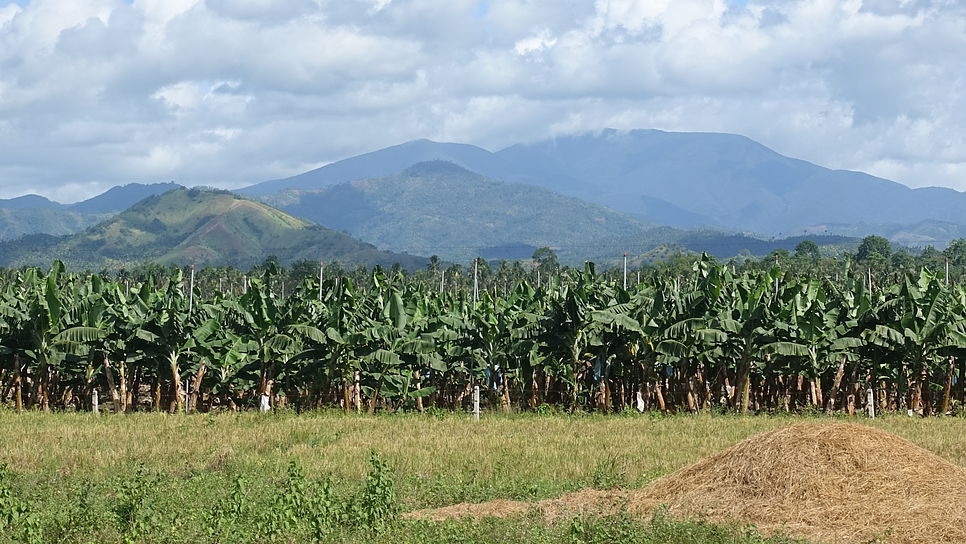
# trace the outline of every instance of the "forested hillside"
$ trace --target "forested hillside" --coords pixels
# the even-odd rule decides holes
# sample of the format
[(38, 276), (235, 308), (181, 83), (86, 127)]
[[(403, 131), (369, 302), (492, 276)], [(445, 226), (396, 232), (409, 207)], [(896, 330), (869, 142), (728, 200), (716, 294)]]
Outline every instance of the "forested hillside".
[(249, 266), (272, 255), (285, 262), (301, 259), (317, 260), (337, 260), (347, 263), (389, 266), (396, 263), (409, 267), (419, 267), (426, 261), (422, 258), (385, 252), (342, 233), (317, 226), (261, 203), (239, 197), (226, 191), (191, 189), (177, 189), (158, 196), (151, 196), (111, 219), (76, 234), (60, 238), (37, 236), (4, 244), (0, 256), (0, 266), (39, 265), (59, 258), (75, 266), (93, 269), (127, 267), (142, 263), (214, 263), (224, 265)]

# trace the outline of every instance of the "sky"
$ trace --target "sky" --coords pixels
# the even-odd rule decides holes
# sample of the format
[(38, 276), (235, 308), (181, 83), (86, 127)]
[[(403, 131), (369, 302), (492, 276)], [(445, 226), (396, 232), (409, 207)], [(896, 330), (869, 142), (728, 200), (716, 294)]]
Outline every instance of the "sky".
[(494, 151), (511, 144), (606, 128), (728, 132), (748, 136), (784, 154), (830, 167), (864, 171), (915, 187), (934, 185), (966, 189), (966, 2), (959, 0), (57, 0), (0, 0), (0, 198), (35, 192), (66, 203), (88, 197), (119, 183), (174, 182), (232, 188), (299, 173), (338, 159), (419, 138), (475, 144)]

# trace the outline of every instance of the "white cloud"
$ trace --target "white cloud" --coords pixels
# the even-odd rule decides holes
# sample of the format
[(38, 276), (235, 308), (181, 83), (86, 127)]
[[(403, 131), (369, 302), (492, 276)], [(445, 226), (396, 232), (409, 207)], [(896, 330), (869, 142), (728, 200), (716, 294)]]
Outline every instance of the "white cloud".
[(556, 44), (556, 40), (549, 29), (544, 29), (534, 35), (516, 42), (514, 48), (518, 55), (526, 55), (543, 51), (551, 48)]
[(465, 141), (491, 148), (602, 127), (735, 132), (749, 136), (785, 154), (837, 168), (864, 170), (915, 186), (938, 185), (966, 188), (966, 4), (944, 0), (607, 0), (569, 3), (518, 0), (177, 0), (34, 0), (0, 7), (0, 198), (33, 191), (70, 200), (87, 196), (115, 183), (161, 181), (236, 186), (291, 174), (349, 155), (416, 138)]

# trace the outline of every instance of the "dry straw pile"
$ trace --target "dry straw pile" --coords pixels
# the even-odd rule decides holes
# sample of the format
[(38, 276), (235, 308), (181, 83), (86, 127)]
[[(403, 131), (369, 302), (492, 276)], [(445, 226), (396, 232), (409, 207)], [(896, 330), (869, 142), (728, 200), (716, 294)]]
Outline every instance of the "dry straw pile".
[(470, 505), (458, 505), (430, 511), (413, 512), (412, 517), (434, 519), (516, 515), (536, 508), (549, 520), (582, 513), (611, 513), (623, 510), (646, 517), (662, 504), (676, 517), (697, 517), (720, 522), (751, 523), (766, 532), (779, 532), (819, 542), (840, 543), (866, 542), (874, 538), (895, 544), (966, 543), (966, 470), (955, 465), (897, 436), (859, 424), (796, 424), (750, 438), (730, 448), (662, 478), (641, 490), (618, 492), (585, 490), (534, 504), (508, 501)]

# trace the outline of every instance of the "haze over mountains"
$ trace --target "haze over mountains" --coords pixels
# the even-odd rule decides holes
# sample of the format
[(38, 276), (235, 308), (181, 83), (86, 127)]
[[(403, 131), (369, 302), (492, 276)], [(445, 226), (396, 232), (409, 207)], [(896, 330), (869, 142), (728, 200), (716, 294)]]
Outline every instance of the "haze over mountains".
[(934, 221), (960, 224), (966, 221), (966, 194), (944, 188), (913, 188), (858, 172), (832, 170), (779, 154), (747, 138), (729, 134), (703, 133), (672, 133), (655, 130), (606, 131), (562, 137), (531, 144), (519, 144), (494, 152), (470, 145), (417, 140), (339, 161), (297, 176), (260, 183), (241, 190), (244, 194), (267, 195), (286, 189), (318, 190), (332, 185), (360, 179), (389, 176), (415, 163), (433, 160), (450, 161), (476, 173), (502, 181), (534, 185), (610, 207), (647, 221), (678, 227), (713, 226), (768, 235), (846, 230), (856, 225), (879, 231), (902, 231), (902, 226)]

